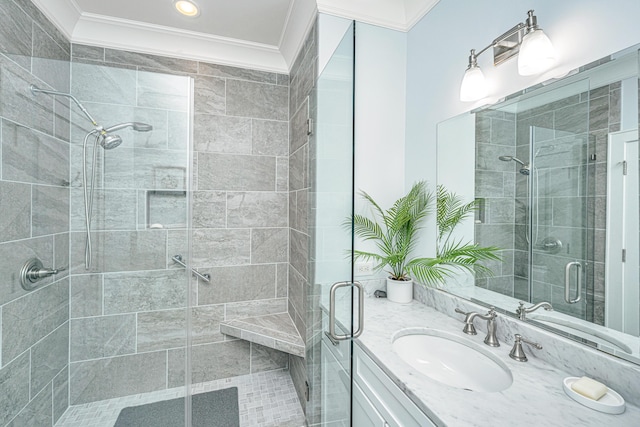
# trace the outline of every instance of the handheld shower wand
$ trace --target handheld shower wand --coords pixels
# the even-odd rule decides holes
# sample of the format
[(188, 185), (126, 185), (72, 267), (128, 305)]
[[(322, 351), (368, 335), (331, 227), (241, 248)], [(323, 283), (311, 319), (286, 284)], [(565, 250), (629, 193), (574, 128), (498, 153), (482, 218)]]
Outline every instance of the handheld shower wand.
[[(138, 132), (148, 132), (154, 130), (151, 125), (139, 122), (128, 122), (115, 125), (105, 129), (101, 126), (80, 102), (80, 101), (71, 94), (50, 90), (41, 89), (34, 85), (30, 85), (29, 88), (32, 94), (42, 93), (57, 96), (62, 96), (71, 99), (80, 109), (95, 128), (87, 133), (84, 139), (83, 146), (83, 178), (84, 200), (86, 233), (85, 256), (85, 269), (90, 270), (92, 262), (91, 222), (96, 172), (97, 150), (98, 143), (106, 150), (112, 149), (117, 147), (123, 142), (121, 136), (111, 133), (129, 127)], [(88, 173), (87, 168), (87, 147), (90, 137), (94, 137), (93, 149), (91, 167), (91, 176), (90, 185), (88, 185), (87, 180)]]

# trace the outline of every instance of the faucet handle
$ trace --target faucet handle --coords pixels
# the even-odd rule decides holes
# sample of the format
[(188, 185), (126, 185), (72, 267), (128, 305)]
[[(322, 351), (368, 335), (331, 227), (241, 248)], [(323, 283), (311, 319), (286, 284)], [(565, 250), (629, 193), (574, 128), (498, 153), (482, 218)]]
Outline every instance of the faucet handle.
[(530, 345), (539, 350), (543, 348), (540, 344), (531, 341), (524, 338), (519, 334), (515, 334), (515, 340), (514, 345), (509, 355), (513, 359), (521, 362), (525, 362), (528, 360), (524, 351), (522, 347), (522, 341)]
[(474, 318), (479, 314), (475, 312), (465, 312), (461, 310), (457, 308), (456, 307), (455, 312), (466, 315), (465, 316), (465, 318), (463, 322), (465, 323), (463, 330), (464, 333), (470, 335), (477, 335), (477, 333), (475, 327), (473, 323)]

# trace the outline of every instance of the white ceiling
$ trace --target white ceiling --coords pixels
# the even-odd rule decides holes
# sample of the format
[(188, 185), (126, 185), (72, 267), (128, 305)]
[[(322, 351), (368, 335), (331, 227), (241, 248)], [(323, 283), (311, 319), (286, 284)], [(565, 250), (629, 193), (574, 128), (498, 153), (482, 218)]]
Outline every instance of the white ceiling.
[(36, 5), (72, 42), (224, 64), (287, 73), (318, 11), (403, 31), (407, 31), (440, 0), (195, 0), (201, 11), (200, 16), (193, 18), (184, 17), (175, 11), (172, 0), (32, 0)]

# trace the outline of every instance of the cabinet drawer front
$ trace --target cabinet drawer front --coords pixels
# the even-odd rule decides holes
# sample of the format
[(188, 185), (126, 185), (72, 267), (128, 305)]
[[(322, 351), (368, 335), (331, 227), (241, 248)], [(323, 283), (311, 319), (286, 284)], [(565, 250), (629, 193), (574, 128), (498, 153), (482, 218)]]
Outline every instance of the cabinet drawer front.
[(385, 419), (390, 426), (407, 427), (421, 427), (436, 426), (401, 390), (363, 350), (358, 345), (354, 345), (354, 374), (355, 382), (361, 387), (363, 392)]
[(367, 397), (362, 390), (357, 384), (353, 384), (353, 400), (352, 413), (353, 425), (356, 427), (386, 427), (389, 425), (378, 411), (371, 401)]

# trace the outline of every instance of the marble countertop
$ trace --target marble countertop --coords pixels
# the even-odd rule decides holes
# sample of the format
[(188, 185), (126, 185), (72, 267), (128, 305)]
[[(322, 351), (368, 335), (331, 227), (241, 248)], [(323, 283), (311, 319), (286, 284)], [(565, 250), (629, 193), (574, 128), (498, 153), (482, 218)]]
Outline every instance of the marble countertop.
[[(581, 375), (562, 371), (535, 357), (530, 346), (524, 346), (529, 358), (528, 362), (517, 362), (508, 356), (512, 343), (501, 343), (500, 347), (492, 348), (483, 344), (484, 334), (480, 330), (476, 336), (468, 336), (462, 332), (463, 323), (457, 318), (450, 317), (428, 306), (415, 301), (408, 304), (395, 304), (385, 299), (365, 298), (365, 331), (358, 340), (361, 346), (417, 405), (438, 424), (452, 426), (512, 426), (516, 425), (545, 426), (640, 426), (640, 409), (627, 403), (626, 411), (619, 415), (609, 415), (585, 407), (568, 397), (563, 390), (562, 381), (565, 377)], [(490, 351), (508, 366), (513, 376), (513, 384), (504, 391), (491, 393), (466, 391), (439, 383), (421, 374), (401, 360), (391, 349), (392, 335), (401, 329), (417, 327), (442, 330), (468, 339)]]

